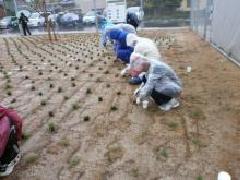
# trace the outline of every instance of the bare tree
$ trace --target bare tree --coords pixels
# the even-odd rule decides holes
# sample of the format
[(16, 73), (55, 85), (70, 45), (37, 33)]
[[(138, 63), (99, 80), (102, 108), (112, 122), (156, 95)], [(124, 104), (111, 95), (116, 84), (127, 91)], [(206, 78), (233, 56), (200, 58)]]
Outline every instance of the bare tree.
[(45, 19), (46, 29), (48, 33), (48, 37), (51, 42), (52, 40), (51, 30), (53, 32), (55, 40), (57, 40), (57, 35), (56, 37), (55, 29), (52, 22), (50, 18), (48, 18), (49, 15), (47, 11), (46, 0), (31, 0), (29, 3), (29, 7), (40, 14), (40, 12), (43, 12), (43, 15)]

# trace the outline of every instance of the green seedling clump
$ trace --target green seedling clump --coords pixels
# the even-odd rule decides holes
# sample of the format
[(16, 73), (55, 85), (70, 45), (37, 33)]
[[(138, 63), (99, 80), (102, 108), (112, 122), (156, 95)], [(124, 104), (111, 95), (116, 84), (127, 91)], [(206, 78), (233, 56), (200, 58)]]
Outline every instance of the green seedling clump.
[(48, 124), (48, 131), (51, 133), (55, 133), (57, 131), (57, 127), (55, 123), (51, 122), (49, 123)]

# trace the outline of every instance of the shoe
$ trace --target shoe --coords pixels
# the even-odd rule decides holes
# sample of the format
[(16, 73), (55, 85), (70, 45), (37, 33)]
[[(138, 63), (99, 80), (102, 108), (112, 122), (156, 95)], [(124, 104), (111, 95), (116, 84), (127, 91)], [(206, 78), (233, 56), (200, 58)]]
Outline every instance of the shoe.
[(136, 85), (138, 85), (142, 83), (142, 81), (140, 77), (138, 76), (134, 77), (133, 77), (129, 80), (129, 84)]
[(164, 111), (168, 111), (174, 108), (176, 108), (180, 105), (178, 100), (175, 98), (173, 98), (169, 100), (169, 102), (158, 107), (160, 108), (160, 109)]
[(0, 171), (0, 177), (4, 177), (9, 176), (12, 172), (16, 164), (20, 161), (21, 156), (20, 152), (10, 163), (11, 164), (6, 165), (6, 169), (5, 167), (4, 171)]

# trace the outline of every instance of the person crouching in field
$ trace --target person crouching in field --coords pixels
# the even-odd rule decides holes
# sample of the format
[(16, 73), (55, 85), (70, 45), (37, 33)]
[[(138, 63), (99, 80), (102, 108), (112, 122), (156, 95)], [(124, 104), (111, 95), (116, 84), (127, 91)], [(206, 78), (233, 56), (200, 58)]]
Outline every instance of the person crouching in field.
[(127, 46), (127, 42), (126, 40), (129, 33), (118, 29), (114, 29), (116, 30), (113, 30), (109, 33), (109, 37), (110, 39), (115, 41), (114, 51), (115, 51), (117, 58), (121, 60), (121, 61), (125, 63), (129, 63), (130, 59), (130, 57), (134, 49), (131, 47)]
[[(146, 58), (150, 59), (161, 60), (161, 54), (160, 54), (156, 45), (151, 39), (141, 37), (137, 36), (134, 34), (129, 34), (127, 37), (127, 45), (134, 48), (134, 50), (131, 56), (132, 56), (136, 53), (140, 54), (141, 55)], [(130, 84), (140, 84), (142, 83), (141, 79), (137, 76), (135, 77), (131, 77), (131, 79), (129, 81)], [(121, 75), (125, 75), (128, 74), (129, 66), (128, 64), (127, 68), (126, 68), (121, 71)], [(131, 58), (130, 56), (130, 60), (131, 62)]]
[(131, 25), (122, 23), (118, 24), (115, 25), (113, 24), (109, 24), (104, 27), (103, 32), (101, 38), (101, 45), (105, 47), (106, 47), (107, 43), (109, 39), (109, 34), (110, 32), (115, 30), (119, 30), (129, 33), (136, 34), (135, 28)]
[(129, 73), (133, 76), (138, 76), (142, 73), (146, 73), (142, 78), (143, 83), (139, 88), (135, 90), (134, 94), (136, 98), (136, 104), (143, 102), (143, 107), (146, 108), (148, 104), (151, 97), (161, 110), (168, 111), (179, 106), (179, 102), (177, 99), (180, 95), (182, 91), (182, 84), (180, 80), (172, 68), (169, 67), (165, 62), (147, 59), (139, 54), (135, 54), (135, 55), (131, 61)]

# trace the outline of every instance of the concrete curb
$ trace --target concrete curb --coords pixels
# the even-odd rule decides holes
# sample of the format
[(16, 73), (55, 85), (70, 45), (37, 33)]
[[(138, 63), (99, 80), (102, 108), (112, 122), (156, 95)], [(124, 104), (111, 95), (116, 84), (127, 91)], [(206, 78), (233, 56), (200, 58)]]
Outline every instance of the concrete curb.
[[(185, 26), (183, 27), (147, 27), (141, 28), (141, 26), (138, 30), (138, 32), (146, 30), (151, 30), (155, 31), (156, 30), (163, 31), (167, 31), (172, 32), (172, 31), (176, 32), (181, 31), (187, 31), (191, 28), (189, 26)], [(96, 33), (95, 29), (94, 31), (69, 31), (63, 32), (65, 31), (55, 32), (59, 35), (70, 34), (79, 34), (92, 33)], [(12, 33), (14, 34), (8, 33), (10, 34), (0, 34), (0, 37), (18, 37), (23, 36), (19, 34), (21, 33)], [(46, 35), (47, 35), (47, 32), (37, 32), (39, 33), (35, 33), (31, 36)]]

